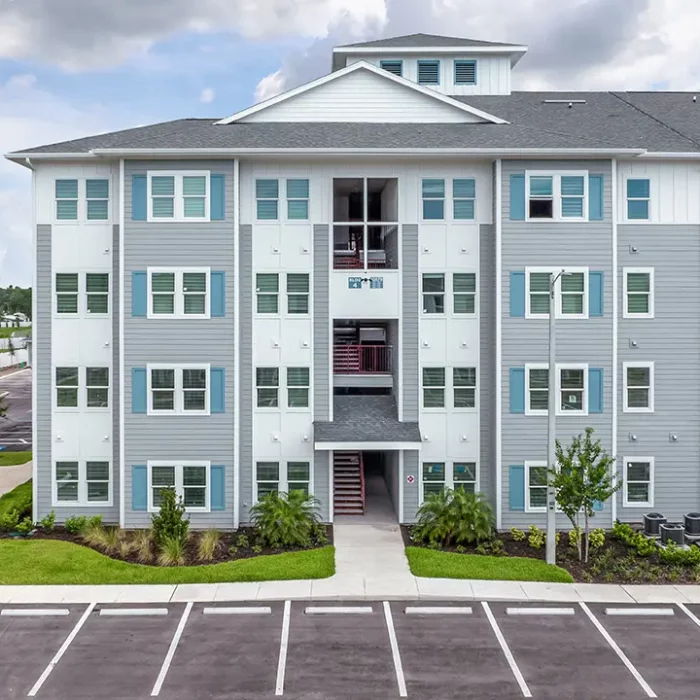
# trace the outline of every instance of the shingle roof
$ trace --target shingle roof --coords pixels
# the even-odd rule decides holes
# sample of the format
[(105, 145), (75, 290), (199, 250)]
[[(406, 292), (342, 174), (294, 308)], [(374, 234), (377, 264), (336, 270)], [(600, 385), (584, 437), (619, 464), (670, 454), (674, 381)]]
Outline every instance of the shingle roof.
[(395, 400), (394, 396), (334, 396), (334, 420), (330, 422), (318, 421), (314, 422), (314, 438), (316, 442), (422, 442), (418, 422), (402, 422), (398, 420)]
[(337, 47), (339, 51), (346, 48), (403, 48), (426, 47), (515, 47), (519, 45), (470, 39), (466, 38), (417, 33), (401, 36), (349, 44)]

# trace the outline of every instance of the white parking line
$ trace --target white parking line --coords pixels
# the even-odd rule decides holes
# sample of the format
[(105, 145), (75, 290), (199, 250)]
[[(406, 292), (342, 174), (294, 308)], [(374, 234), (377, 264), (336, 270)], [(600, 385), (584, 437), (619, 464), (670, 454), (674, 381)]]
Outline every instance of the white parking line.
[(151, 693), (151, 697), (158, 696), (170, 666), (180, 639), (182, 635), (189, 616), (193, 606), (193, 602), (188, 602), (183, 613), (165, 658), (161, 669)]
[(472, 614), (472, 608), (467, 606), (462, 606), (444, 607), (435, 606), (431, 607), (406, 607), (404, 611), (405, 615), (468, 615)]
[(281, 634), (280, 647), (276, 683), (276, 689), (275, 694), (278, 696), (283, 696), (288, 645), (290, 625), (291, 601), (287, 600), (284, 605), (283, 622)]
[(93, 610), (96, 604), (92, 602), (85, 611), (77, 623), (56, 654), (49, 663), (47, 667), (34, 685), (30, 690), (28, 694), (29, 697), (34, 697), (41, 688), (53, 670), (67, 650), (72, 642), (75, 638)]
[(512, 607), (506, 609), (506, 615), (527, 616), (567, 616), (576, 614), (574, 608), (564, 607), (559, 608), (539, 607)]
[(165, 616), (169, 614), (168, 608), (107, 608), (105, 609), (101, 609), (99, 613), (100, 616)]
[(69, 609), (60, 609), (56, 608), (50, 609), (11, 609), (7, 608), (0, 611), (0, 616), (17, 617), (49, 616), (68, 616), (70, 613)]
[(249, 614), (253, 615), (266, 614), (271, 614), (271, 607), (205, 607), (203, 610), (203, 614), (208, 615), (245, 615)]
[(400, 653), (393, 621), (390, 604), (386, 600), (383, 604), (385, 616), (392, 654), (395, 668), (400, 697), (407, 697), (407, 692), (405, 680)]
[(645, 692), (649, 698), (656, 698), (657, 696), (642, 676), (592, 612), (584, 602), (580, 602), (579, 604), (584, 612), (589, 618), (593, 624), (627, 668)]
[(700, 619), (693, 614), (683, 603), (677, 603), (678, 607), (698, 626), (700, 627)]
[(482, 601), (482, 605), (494, 633), (499, 643), (508, 663), (524, 697), (533, 697), (509, 647), (487, 602)]
[(310, 606), (305, 608), (305, 614), (373, 614), (373, 609), (369, 606), (340, 606), (334, 607)]
[(23, 444), (28, 444), (27, 440), (20, 438), (19, 441)]
[(672, 616), (675, 614), (673, 608), (605, 608), (605, 616)]

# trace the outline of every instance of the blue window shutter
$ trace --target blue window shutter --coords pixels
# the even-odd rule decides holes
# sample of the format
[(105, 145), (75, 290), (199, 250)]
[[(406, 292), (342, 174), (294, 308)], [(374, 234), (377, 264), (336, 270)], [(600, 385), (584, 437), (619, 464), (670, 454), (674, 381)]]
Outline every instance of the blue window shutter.
[(511, 511), (525, 511), (525, 469), (524, 465), (511, 465), (509, 468), (509, 507)]
[(589, 220), (603, 220), (603, 195), (604, 175), (589, 175)]
[(525, 317), (526, 301), (526, 288), (525, 272), (512, 271), (510, 274), (510, 317)]
[(132, 511), (146, 511), (148, 508), (148, 473), (146, 465), (132, 465)]
[(147, 381), (146, 368), (132, 368), (132, 413), (147, 413)]
[(221, 174), (212, 174), (210, 178), (210, 220), (225, 220), (225, 175)]
[(210, 368), (210, 413), (225, 413), (225, 368)]
[(589, 317), (602, 317), (604, 314), (604, 274), (601, 270), (600, 272), (589, 272)]
[(589, 368), (589, 382), (588, 391), (589, 413), (603, 413), (603, 368)]
[(132, 176), (132, 220), (139, 220), (143, 221), (147, 220), (147, 176), (143, 174)]
[(512, 174), (510, 177), (510, 220), (525, 220), (526, 207), (525, 196), (525, 174)]
[(525, 413), (525, 367), (516, 367), (510, 369), (510, 413)]
[(148, 304), (147, 293), (147, 272), (134, 271), (132, 274), (132, 317), (146, 317)]
[(212, 465), (210, 468), (210, 507), (212, 511), (220, 511), (225, 510), (225, 465)]
[(211, 317), (225, 317), (225, 272), (211, 272), (210, 279), (211, 290), (210, 299), (210, 313)]

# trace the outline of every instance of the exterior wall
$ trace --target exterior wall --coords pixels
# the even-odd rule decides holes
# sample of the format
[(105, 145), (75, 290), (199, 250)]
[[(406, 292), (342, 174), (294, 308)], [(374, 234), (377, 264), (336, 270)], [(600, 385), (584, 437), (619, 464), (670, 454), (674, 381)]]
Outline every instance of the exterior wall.
[(398, 322), (400, 330), (401, 348), (397, 356), (401, 362), (400, 373), (403, 381), (398, 385), (400, 393), (401, 417), (404, 421), (417, 421), (419, 417), (419, 334), (420, 302), (418, 266), (419, 262), (418, 246), (419, 236), (419, 229), (418, 225), (404, 224), (402, 228), (402, 253), (401, 257), (402, 277), (402, 314)]
[(385, 453), (384, 457), (383, 474), (384, 479), (393, 507), (398, 519), (400, 518), (400, 489), (402, 485), (399, 479), (399, 451), (391, 451)]
[[(618, 230), (619, 348), (619, 376), (618, 471), (622, 477), (625, 457), (654, 457), (654, 506), (624, 508), (622, 491), (617, 494), (619, 520), (640, 522), (644, 513), (654, 510), (663, 513), (670, 521), (678, 521), (685, 512), (697, 511), (700, 504), (700, 472), (697, 465), (700, 452), (700, 433), (698, 426), (700, 411), (698, 348), (700, 344), (700, 316), (697, 309), (700, 296), (700, 225), (659, 226), (638, 224), (620, 226)], [(654, 269), (654, 319), (627, 319), (623, 315), (624, 302), (623, 271), (624, 267), (649, 267)], [(654, 413), (623, 413), (624, 372), (623, 362), (654, 362)]]
[[(233, 526), (234, 444), (233, 435), (235, 396), (234, 373), (235, 287), (237, 276), (234, 266), (233, 221), (233, 161), (142, 162), (130, 161), (125, 164), (125, 225), (124, 244), (125, 316), (124, 320), (125, 422), (125, 469), (126, 527), (145, 527), (150, 523), (150, 513), (131, 509), (131, 465), (144, 465), (151, 460), (205, 460), (225, 467), (225, 510), (191, 514), (191, 522), (194, 527), (216, 527), (229, 528)], [(132, 176), (151, 170), (204, 170), (226, 174), (225, 220), (202, 223), (153, 223), (132, 220)], [(133, 369), (152, 363), (189, 363), (208, 363), (213, 367), (225, 367), (225, 412), (206, 416), (154, 416), (132, 413), (131, 377)], [(225, 317), (205, 320), (171, 319), (153, 319), (132, 316), (132, 272), (145, 270), (150, 266), (173, 267), (204, 266), (226, 273)], [(200, 343), (191, 340), (202, 338), (207, 343), (204, 353)]]
[[(401, 522), (406, 523), (413, 523), (416, 519), (416, 514), (420, 505), (420, 469), (421, 455), (419, 451), (415, 450), (407, 451), (402, 452), (403, 458), (403, 517)], [(413, 483), (408, 483), (408, 477), (414, 476)]]
[[(603, 413), (583, 416), (557, 416), (557, 438), (565, 443), (590, 425), (609, 452), (612, 448), (612, 340), (613, 334), (612, 311), (612, 250), (611, 165), (610, 161), (556, 162), (504, 161), (502, 177), (503, 196), (502, 251), (502, 402), (502, 448), (503, 528), (545, 523), (546, 514), (509, 510), (509, 466), (530, 461), (547, 460), (547, 416), (532, 416), (510, 413), (510, 369), (530, 363), (548, 363), (548, 320), (510, 317), (510, 272), (532, 266), (551, 266), (556, 268), (587, 266), (590, 271), (604, 271), (604, 317), (583, 320), (556, 319), (557, 363), (584, 363), (604, 370)], [(604, 175), (604, 220), (581, 223), (540, 223), (510, 220), (510, 174), (538, 170), (583, 170)], [(603, 511), (595, 514), (595, 525), (609, 526), (611, 522), (610, 502)], [(557, 525), (565, 528), (569, 522), (560, 514)]]
[(248, 522), (250, 509), (255, 500), (253, 477), (253, 413), (251, 409), (254, 400), (253, 351), (253, 312), (254, 298), (253, 252), (253, 227), (249, 224), (241, 224), (239, 228), (239, 272), (238, 276), (240, 300), (239, 309), (240, 342), (239, 359), (240, 369), (239, 373), (240, 384), (239, 407), (248, 407), (248, 410), (241, 410), (238, 417), (240, 442), (239, 447), (240, 458), (239, 463), (239, 488), (240, 518), (241, 522)]

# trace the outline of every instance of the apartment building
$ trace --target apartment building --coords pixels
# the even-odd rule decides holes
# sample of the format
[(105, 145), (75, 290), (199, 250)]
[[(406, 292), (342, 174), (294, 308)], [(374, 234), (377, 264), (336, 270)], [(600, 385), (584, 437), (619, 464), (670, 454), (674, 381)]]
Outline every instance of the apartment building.
[[(651, 508), (673, 518), (700, 507), (700, 108), (693, 93), (545, 93), (512, 91), (511, 78), (528, 47), (420, 34), (335, 48), (330, 74), (223, 119), (185, 119), (24, 150), (6, 156), (33, 171), (35, 255), (34, 304), (34, 516), (99, 513), (125, 527), (147, 526), (164, 486), (174, 486), (187, 506), (193, 526), (231, 528), (248, 521), (251, 506), (267, 491), (301, 489), (317, 497), (323, 520), (365, 511), (364, 475), (382, 472), (398, 522), (411, 522), (426, 495), (449, 486), (486, 493), (503, 528), (544, 522), (548, 391), (557, 391), (557, 436), (564, 442), (590, 425), (616, 460), (622, 490), (595, 515), (597, 525), (639, 520)], [(548, 388), (548, 313), (557, 315), (557, 385)], [(549, 273), (563, 271), (552, 310), (548, 298)]]

